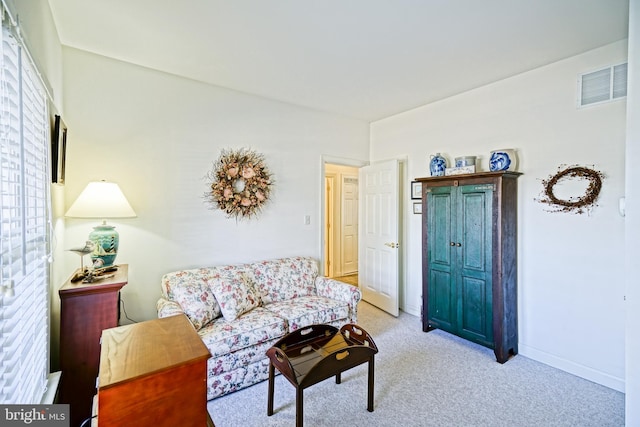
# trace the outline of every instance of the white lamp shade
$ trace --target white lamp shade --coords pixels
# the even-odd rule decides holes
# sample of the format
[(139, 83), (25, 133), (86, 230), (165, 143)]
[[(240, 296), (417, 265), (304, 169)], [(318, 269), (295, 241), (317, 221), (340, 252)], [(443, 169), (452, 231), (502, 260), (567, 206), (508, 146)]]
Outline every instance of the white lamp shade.
[(98, 182), (90, 182), (71, 206), (65, 214), (66, 217), (83, 218), (131, 218), (137, 216), (118, 185), (119, 184), (102, 181)]

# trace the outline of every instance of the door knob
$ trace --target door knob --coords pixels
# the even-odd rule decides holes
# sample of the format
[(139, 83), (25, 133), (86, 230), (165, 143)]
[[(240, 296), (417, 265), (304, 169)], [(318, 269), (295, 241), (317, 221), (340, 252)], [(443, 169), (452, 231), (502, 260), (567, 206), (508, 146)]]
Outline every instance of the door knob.
[(392, 248), (397, 248), (399, 247), (399, 243), (387, 242), (385, 242), (384, 245)]

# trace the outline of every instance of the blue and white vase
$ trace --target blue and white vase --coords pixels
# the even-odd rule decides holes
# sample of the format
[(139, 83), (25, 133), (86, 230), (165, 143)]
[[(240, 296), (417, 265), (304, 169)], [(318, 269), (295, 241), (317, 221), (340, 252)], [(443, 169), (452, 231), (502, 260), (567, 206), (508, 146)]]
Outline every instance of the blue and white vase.
[(455, 167), (475, 166), (476, 162), (476, 156), (465, 156), (463, 157), (456, 157), (455, 160)]
[(490, 171), (515, 171), (517, 168), (517, 158), (516, 153), (514, 149), (500, 149), (491, 151), (490, 160), (489, 158), (490, 167)]
[(446, 159), (439, 154), (441, 153), (437, 153), (431, 156), (429, 167), (431, 176), (444, 176), (447, 165)]

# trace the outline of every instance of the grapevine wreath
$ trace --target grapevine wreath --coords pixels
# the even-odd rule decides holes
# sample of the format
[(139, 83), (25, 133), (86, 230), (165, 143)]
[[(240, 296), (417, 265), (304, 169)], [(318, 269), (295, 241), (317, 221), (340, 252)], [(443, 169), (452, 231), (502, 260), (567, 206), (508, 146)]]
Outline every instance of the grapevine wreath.
[[(572, 166), (564, 169), (560, 169), (557, 173), (542, 181), (544, 189), (543, 197), (540, 201), (556, 207), (555, 212), (569, 212), (574, 211), (580, 215), (587, 209), (594, 205), (600, 193), (604, 174), (598, 171), (584, 167), (576, 166)], [(560, 199), (554, 193), (554, 188), (562, 179), (585, 179), (590, 182), (584, 193), (581, 197), (571, 197), (567, 200)]]
[(230, 149), (221, 151), (221, 155), (208, 175), (210, 190), (204, 195), (212, 206), (225, 212), (227, 217), (248, 218), (255, 216), (262, 210), (270, 195), (272, 187), (272, 175), (265, 163), (263, 155), (249, 149), (242, 148), (236, 150)]

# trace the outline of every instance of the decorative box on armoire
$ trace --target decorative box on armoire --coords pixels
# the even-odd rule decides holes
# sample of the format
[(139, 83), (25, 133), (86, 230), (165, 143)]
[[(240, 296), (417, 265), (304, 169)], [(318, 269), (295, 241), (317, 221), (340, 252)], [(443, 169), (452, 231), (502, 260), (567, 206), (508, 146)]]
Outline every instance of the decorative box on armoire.
[(423, 303), (422, 312), (423, 332), (437, 328), (493, 349), (498, 362), (503, 363), (518, 352), (517, 297), (517, 179), (521, 173), (501, 171), (425, 178), (417, 178), (422, 184), (422, 235)]

